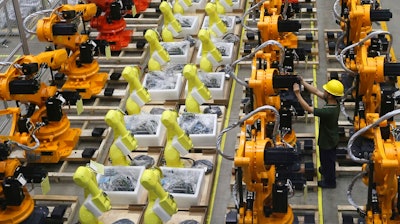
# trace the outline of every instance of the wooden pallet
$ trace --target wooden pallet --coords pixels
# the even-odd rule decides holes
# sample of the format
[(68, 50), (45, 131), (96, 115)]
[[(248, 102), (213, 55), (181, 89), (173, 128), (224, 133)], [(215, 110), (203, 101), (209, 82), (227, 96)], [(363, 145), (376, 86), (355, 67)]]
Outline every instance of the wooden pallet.
[(175, 224), (180, 223), (187, 220), (194, 220), (201, 224), (206, 222), (207, 218), (208, 207), (200, 206), (196, 206), (198, 207), (193, 207), (191, 208), (187, 211), (180, 211), (180, 210), (175, 214), (172, 216), (170, 220), (165, 223), (167, 224)]
[(126, 219), (130, 221), (136, 223), (134, 224), (140, 223), (143, 218), (143, 214), (145, 209), (145, 205), (131, 205), (127, 207), (129, 208), (119, 207), (115, 207), (115, 206), (110, 210), (104, 213), (99, 217), (99, 221), (103, 222), (104, 223), (113, 223), (117, 221), (122, 219)]
[(357, 224), (360, 217), (356, 210), (353, 206), (349, 205), (339, 205), (337, 206), (338, 210), (338, 218), (339, 224)]
[(119, 67), (124, 67), (128, 65), (132, 65), (135, 64), (143, 66), (147, 60), (149, 54), (148, 51), (149, 51), (147, 42), (144, 46), (145, 47), (138, 47), (138, 41), (136, 40), (128, 45), (128, 46), (117, 52), (112, 52), (111, 57), (102, 56), (98, 56), (97, 59), (99, 63), (101, 68), (114, 68), (118, 66), (119, 64)]
[[(294, 215), (297, 217), (298, 221), (299, 224), (310, 224), (315, 223), (315, 224), (319, 223), (318, 206), (316, 205), (304, 205), (292, 204), (291, 206), (293, 210)], [(313, 217), (313, 219), (311, 220), (309, 219)]]
[(50, 218), (51, 214), (51, 213), (57, 205), (65, 205), (68, 207), (67, 208), (63, 217), (63, 223), (68, 224), (74, 223), (73, 222), (74, 217), (78, 214), (79, 206), (78, 197), (76, 196), (53, 195), (32, 195), (32, 197), (35, 203), (35, 205), (46, 206), (49, 208), (49, 213), (48, 218)]
[[(305, 205), (293, 204), (289, 204), (292, 209), (295, 220), (296, 221), (292, 223), (299, 224), (315, 224), (319, 223), (318, 206), (316, 205)], [(231, 206), (228, 209), (226, 213), (227, 213), (232, 210), (235, 210), (235, 208)]]

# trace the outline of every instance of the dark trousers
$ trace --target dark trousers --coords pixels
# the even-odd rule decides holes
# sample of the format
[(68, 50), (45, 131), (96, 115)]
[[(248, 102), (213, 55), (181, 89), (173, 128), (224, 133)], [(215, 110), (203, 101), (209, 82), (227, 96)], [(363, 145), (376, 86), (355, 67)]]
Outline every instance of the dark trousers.
[(328, 184), (336, 184), (336, 172), (335, 168), (336, 156), (336, 146), (335, 148), (329, 149), (319, 149), (320, 162), (321, 166), (321, 172), (323, 176), (323, 180)]

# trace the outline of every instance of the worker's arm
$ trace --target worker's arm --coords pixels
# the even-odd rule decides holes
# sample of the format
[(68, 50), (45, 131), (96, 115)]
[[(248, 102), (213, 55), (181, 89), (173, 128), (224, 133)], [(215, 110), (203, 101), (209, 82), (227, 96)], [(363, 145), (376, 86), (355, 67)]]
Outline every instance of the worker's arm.
[(313, 113), (314, 112), (314, 108), (308, 105), (308, 104), (303, 98), (301, 95), (299, 86), (296, 82), (293, 86), (293, 90), (300, 104), (304, 110), (310, 113)]
[(312, 85), (306, 82), (301, 78), (299, 79), (301, 79), (301, 83), (304, 87), (306, 89), (311, 93), (315, 95), (316, 95), (322, 99), (324, 98), (324, 93)]

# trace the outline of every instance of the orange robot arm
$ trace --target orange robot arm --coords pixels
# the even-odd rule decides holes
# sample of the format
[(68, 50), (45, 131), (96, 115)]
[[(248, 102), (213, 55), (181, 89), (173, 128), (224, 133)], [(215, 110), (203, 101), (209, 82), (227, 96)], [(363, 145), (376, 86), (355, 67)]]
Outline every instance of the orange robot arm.
[(74, 51), (78, 50), (80, 44), (86, 42), (88, 39), (88, 35), (81, 35), (78, 30), (78, 26), (81, 21), (81, 17), (85, 21), (91, 20), (96, 14), (97, 9), (96, 4), (90, 4), (63, 5), (53, 11), (49, 17), (46, 17), (38, 21), (37, 26), (36, 32), (37, 36), (40, 41), (52, 42), (56, 45), (64, 47)]
[(23, 56), (15, 61), (7, 70), (5, 73), (0, 73), (0, 99), (6, 101), (13, 100), (23, 102), (29, 102), (40, 106), (44, 104), (45, 100), (49, 97), (54, 96), (57, 91), (57, 87), (53, 86), (47, 86), (35, 78), (35, 76), (40, 69), (40, 66), (46, 65), (52, 69), (56, 69), (60, 67), (62, 63), (67, 60), (67, 53), (65, 49), (61, 49), (53, 51), (45, 52), (35, 55), (37, 56), (29, 55)]

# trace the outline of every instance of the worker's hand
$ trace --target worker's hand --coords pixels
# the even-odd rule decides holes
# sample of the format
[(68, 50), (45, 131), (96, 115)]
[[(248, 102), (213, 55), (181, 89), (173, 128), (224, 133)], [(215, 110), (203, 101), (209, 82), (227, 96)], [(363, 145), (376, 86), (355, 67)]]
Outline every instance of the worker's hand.
[(299, 75), (297, 77), (299, 81), (298, 83), (301, 84), (304, 82), (303, 77)]
[(299, 84), (295, 83), (293, 85), (293, 90), (295, 94), (299, 94), (300, 92), (300, 88)]

